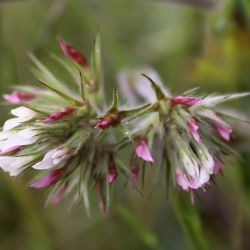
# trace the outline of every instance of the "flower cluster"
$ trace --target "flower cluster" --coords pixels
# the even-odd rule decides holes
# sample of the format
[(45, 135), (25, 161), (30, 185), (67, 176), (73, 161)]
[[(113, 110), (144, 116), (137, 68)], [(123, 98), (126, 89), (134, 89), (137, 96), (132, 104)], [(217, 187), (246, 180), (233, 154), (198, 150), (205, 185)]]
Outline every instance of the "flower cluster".
[[(100, 45), (98, 34), (94, 43), (90, 61), (80, 51), (61, 39), (59, 41), (62, 51), (66, 57), (62, 58), (55, 55), (53, 57), (72, 77), (74, 84), (70, 85), (59, 79), (42, 64), (37, 58), (32, 55), (31, 59), (34, 65), (33, 71), (40, 86), (39, 88), (24, 86), (18, 87), (13, 93), (3, 95), (5, 101), (17, 105), (10, 113), (15, 117), (6, 121), (0, 134), (0, 167), (12, 176), (29, 173), (32, 179), (30, 186), (38, 189), (46, 187), (50, 189), (47, 203), (57, 204), (63, 197), (70, 196), (73, 204), (82, 199), (86, 209), (89, 213), (89, 194), (90, 190), (96, 190), (98, 201), (102, 210), (106, 212), (109, 206), (111, 189), (118, 179), (128, 181), (133, 188), (139, 189), (138, 182), (143, 180), (143, 174), (146, 165), (150, 164), (159, 169), (158, 173), (166, 171), (168, 185), (173, 187), (177, 185), (182, 189), (188, 191), (193, 199), (193, 191), (197, 189), (206, 189), (214, 178), (221, 170), (221, 166), (226, 159), (233, 151), (229, 146), (230, 141), (233, 136), (231, 126), (224, 120), (225, 114), (221, 111), (216, 111), (216, 106), (224, 101), (249, 95), (249, 93), (226, 95), (196, 96), (197, 88), (178, 95), (171, 95), (164, 85), (155, 71), (146, 68), (135, 71), (122, 71), (118, 76), (119, 87), (127, 102), (120, 105), (117, 90), (114, 91), (112, 104), (106, 108), (102, 85)], [(128, 147), (132, 148), (132, 153), (128, 161), (122, 157), (122, 150)]]

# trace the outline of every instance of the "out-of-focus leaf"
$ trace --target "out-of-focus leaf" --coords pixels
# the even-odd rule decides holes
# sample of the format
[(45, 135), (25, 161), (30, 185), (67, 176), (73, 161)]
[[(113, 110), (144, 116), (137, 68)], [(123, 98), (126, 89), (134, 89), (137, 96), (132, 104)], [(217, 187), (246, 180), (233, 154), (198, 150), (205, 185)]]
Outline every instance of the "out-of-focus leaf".
[(200, 217), (198, 212), (192, 204), (190, 200), (188, 199), (187, 195), (183, 195), (182, 197), (178, 197), (175, 192), (171, 196), (171, 205), (172, 203), (173, 210), (176, 214), (177, 218), (178, 218), (183, 229), (189, 239), (190, 240), (194, 250), (206, 250), (211, 249), (205, 236), (205, 234), (203, 230)]
[(130, 227), (137, 235), (143, 242), (146, 246), (152, 249), (161, 250), (162, 250), (162, 247), (161, 247), (157, 237), (152, 231), (148, 228), (134, 215), (125, 207), (120, 204), (121, 205), (116, 206), (116, 211), (121, 217)]

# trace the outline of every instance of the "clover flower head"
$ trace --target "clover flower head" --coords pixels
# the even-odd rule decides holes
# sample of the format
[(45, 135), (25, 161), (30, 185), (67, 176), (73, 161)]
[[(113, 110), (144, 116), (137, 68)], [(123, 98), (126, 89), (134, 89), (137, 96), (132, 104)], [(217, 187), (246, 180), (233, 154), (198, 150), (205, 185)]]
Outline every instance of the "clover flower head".
[[(225, 119), (225, 115), (217, 109), (217, 105), (228, 100), (250, 95), (249, 93), (226, 95), (195, 95), (195, 89), (178, 95), (173, 95), (167, 90), (155, 71), (149, 68), (143, 72), (143, 76), (131, 71), (122, 73), (119, 78), (120, 89), (126, 100), (126, 104), (120, 104), (118, 90), (114, 90), (112, 102), (107, 109), (102, 86), (103, 81), (101, 68), (100, 39), (98, 34), (94, 43), (90, 61), (74, 47), (60, 39), (59, 44), (64, 55), (63, 59), (55, 57), (71, 75), (74, 85), (70, 88), (51, 72), (35, 57), (30, 57), (36, 68), (35, 72), (37, 81), (42, 87), (38, 89), (26, 86), (9, 94), (4, 95), (5, 101), (21, 105), (11, 110), (12, 117), (6, 121), (0, 134), (0, 167), (12, 176), (17, 176), (29, 172), (32, 177), (30, 186), (36, 189), (47, 188), (49, 192), (47, 204), (55, 204), (67, 197), (71, 197), (71, 205), (78, 201), (83, 200), (87, 213), (90, 213), (89, 192), (96, 189), (98, 203), (103, 212), (107, 212), (109, 207), (111, 190), (117, 182), (124, 181), (141, 193), (139, 183), (143, 181), (144, 173), (148, 165), (159, 169), (158, 174), (167, 171), (167, 180), (173, 188), (177, 186), (190, 193), (193, 201), (194, 191), (198, 189), (206, 189), (217, 174), (222, 171), (222, 165), (233, 152), (229, 144), (232, 139), (233, 128)], [(131, 148), (131, 155), (127, 160), (122, 158), (122, 148)], [(144, 83), (149, 91), (143, 92)], [(139, 103), (142, 98), (144, 103)]]

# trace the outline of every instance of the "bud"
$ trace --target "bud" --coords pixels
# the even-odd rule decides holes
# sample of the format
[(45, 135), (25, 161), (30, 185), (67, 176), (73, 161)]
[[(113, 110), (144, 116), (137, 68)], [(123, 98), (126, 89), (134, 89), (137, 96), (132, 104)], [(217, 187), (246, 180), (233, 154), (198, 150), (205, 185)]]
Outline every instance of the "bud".
[(140, 158), (147, 162), (154, 163), (154, 161), (152, 157), (148, 146), (147, 139), (143, 137), (139, 139), (136, 146), (135, 151), (136, 155)]
[(10, 103), (17, 103), (26, 102), (31, 100), (35, 98), (36, 97), (32, 94), (27, 92), (21, 91), (13, 91), (12, 93), (8, 94), (4, 94), (3, 97), (5, 100), (6, 101)]
[(191, 106), (196, 105), (201, 103), (201, 98), (199, 98), (188, 96), (175, 96), (170, 99), (171, 104), (174, 105), (182, 105)]
[(64, 168), (60, 168), (62, 169), (57, 169), (50, 172), (46, 175), (42, 177), (33, 183), (32, 182), (31, 187), (39, 189), (40, 188), (46, 187), (55, 183), (59, 180), (61, 176), (64, 171)]

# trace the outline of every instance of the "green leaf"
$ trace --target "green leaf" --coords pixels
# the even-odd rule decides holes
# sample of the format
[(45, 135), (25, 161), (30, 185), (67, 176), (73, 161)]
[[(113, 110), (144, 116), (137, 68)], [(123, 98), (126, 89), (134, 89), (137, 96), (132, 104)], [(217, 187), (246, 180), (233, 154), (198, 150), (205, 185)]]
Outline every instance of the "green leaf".
[(165, 97), (165, 95), (161, 89), (156, 82), (151, 79), (150, 77), (145, 74), (142, 74), (142, 76), (143, 76), (150, 81), (155, 92), (158, 100), (164, 99)]
[(198, 212), (192, 204), (190, 200), (189, 201), (188, 193), (186, 193), (181, 197), (179, 197), (174, 191), (171, 196), (171, 204), (176, 215), (179, 220), (182, 227), (184, 231), (191, 243), (193, 247), (192, 249), (197, 250), (206, 250), (211, 249), (205, 236), (205, 234), (203, 230), (200, 217)]
[(64, 93), (50, 84), (49, 83), (45, 83), (39, 80), (37, 80), (39, 84), (40, 83), (43, 86), (49, 89), (60, 96), (61, 97), (66, 100), (71, 104), (74, 105), (78, 105), (79, 103), (79, 101)]
[(159, 243), (157, 236), (148, 228), (134, 215), (125, 207), (120, 204), (121, 205), (116, 206), (116, 211), (121, 217), (130, 227), (135, 233), (142, 241), (146, 246), (152, 249), (156, 249), (158, 250), (162, 249), (162, 248)]
[(91, 57), (91, 66), (94, 76), (95, 80), (95, 84), (98, 85), (99, 85), (100, 78), (101, 76), (101, 52), (100, 39), (100, 35), (98, 31), (97, 33), (94, 42), (94, 44)]

